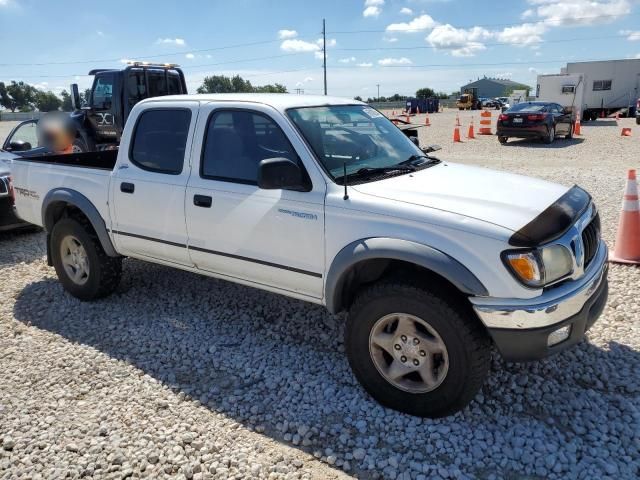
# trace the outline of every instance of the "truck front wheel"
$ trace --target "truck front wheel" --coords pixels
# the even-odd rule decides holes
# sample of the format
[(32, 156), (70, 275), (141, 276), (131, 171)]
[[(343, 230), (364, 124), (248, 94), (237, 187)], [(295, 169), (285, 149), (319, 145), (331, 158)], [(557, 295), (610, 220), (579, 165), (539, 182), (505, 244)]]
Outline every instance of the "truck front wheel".
[(109, 257), (104, 251), (91, 225), (87, 220), (72, 218), (63, 218), (54, 225), (51, 234), (51, 256), (57, 275), (65, 290), (80, 300), (92, 300), (104, 297), (112, 293), (117, 287), (121, 278), (122, 264), (121, 258)]
[(476, 319), (470, 318), (447, 300), (419, 287), (400, 282), (383, 282), (367, 288), (359, 294), (352, 305), (345, 333), (345, 346), (349, 362), (356, 377), (369, 394), (383, 405), (408, 414), (434, 418), (449, 415), (464, 408), (475, 396), (483, 384), (488, 372), (490, 363), (490, 340)]

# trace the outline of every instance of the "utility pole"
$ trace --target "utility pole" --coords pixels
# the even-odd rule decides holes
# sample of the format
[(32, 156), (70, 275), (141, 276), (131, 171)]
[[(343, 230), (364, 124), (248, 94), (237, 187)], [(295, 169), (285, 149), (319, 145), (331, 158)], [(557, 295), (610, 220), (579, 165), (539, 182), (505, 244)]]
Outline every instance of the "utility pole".
[(377, 101), (380, 102), (380, 84), (376, 84), (377, 86)]
[(323, 19), (323, 33), (322, 31), (323, 37), (323, 60), (324, 82), (324, 94), (326, 97), (327, 93), (327, 74), (326, 53), (326, 26), (325, 19)]

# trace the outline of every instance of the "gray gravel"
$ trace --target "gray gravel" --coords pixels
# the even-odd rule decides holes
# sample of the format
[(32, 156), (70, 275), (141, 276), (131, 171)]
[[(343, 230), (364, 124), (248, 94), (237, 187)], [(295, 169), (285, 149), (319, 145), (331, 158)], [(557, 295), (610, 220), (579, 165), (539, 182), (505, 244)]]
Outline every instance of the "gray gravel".
[[(548, 360), (529, 364), (507, 364), (495, 355), (488, 384), (466, 410), (447, 419), (425, 420), (389, 411), (368, 398), (352, 376), (343, 353), (343, 316), (331, 316), (321, 308), (245, 287), (128, 259), (122, 284), (114, 296), (96, 303), (82, 303), (65, 294), (45, 260), (44, 236), (40, 233), (0, 234), (0, 478), (104, 478), (338, 478), (349, 475), (365, 478), (435, 479), (440, 478), (637, 478), (640, 474), (640, 268), (611, 266), (610, 302), (584, 344)], [(432, 127), (423, 129), (423, 142), (443, 144), (442, 158), (511, 170), (568, 184), (579, 183), (593, 194), (601, 212), (604, 238), (613, 246), (626, 168), (637, 164), (638, 137), (619, 138), (619, 127), (603, 125), (584, 127), (584, 139), (550, 147), (519, 141), (501, 147), (494, 136), (456, 145), (450, 142), (454, 113), (431, 115)]]

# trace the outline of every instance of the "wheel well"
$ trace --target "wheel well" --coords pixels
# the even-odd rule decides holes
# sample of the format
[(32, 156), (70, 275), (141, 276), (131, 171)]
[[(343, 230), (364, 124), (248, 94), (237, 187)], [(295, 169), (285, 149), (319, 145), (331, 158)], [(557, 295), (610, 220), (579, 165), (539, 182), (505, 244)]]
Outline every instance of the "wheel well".
[(54, 226), (61, 218), (73, 218), (78, 220), (93, 229), (92, 225), (88, 217), (76, 206), (63, 201), (55, 202), (48, 206), (45, 218), (45, 229), (50, 233)]
[(444, 277), (427, 268), (405, 261), (393, 259), (371, 259), (359, 262), (352, 266), (343, 276), (338, 285), (337, 311), (345, 310), (349, 308), (358, 292), (363, 288), (377, 281), (389, 278), (393, 278), (416, 284), (442, 296), (453, 299), (462, 305), (468, 305), (467, 296), (448, 280)]

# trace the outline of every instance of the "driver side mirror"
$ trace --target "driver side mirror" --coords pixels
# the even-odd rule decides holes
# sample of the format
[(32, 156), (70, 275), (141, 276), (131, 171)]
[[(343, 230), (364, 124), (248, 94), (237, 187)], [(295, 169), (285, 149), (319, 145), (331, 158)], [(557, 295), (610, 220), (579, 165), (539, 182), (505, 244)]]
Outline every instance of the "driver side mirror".
[(296, 163), (286, 158), (271, 158), (262, 160), (259, 164), (257, 179), (259, 188), (264, 189), (283, 189), (304, 190), (304, 183), (302, 171)]
[(418, 148), (420, 148), (420, 144), (419, 139), (417, 136), (410, 136), (409, 138), (411, 142), (415, 144)]
[(71, 95), (72, 108), (75, 112), (75, 110), (79, 110), (81, 107), (81, 103), (78, 86), (76, 83), (70, 85)]
[(28, 142), (19, 140), (14, 141), (10, 142), (8, 150), (13, 152), (30, 150), (32, 149), (32, 145)]

